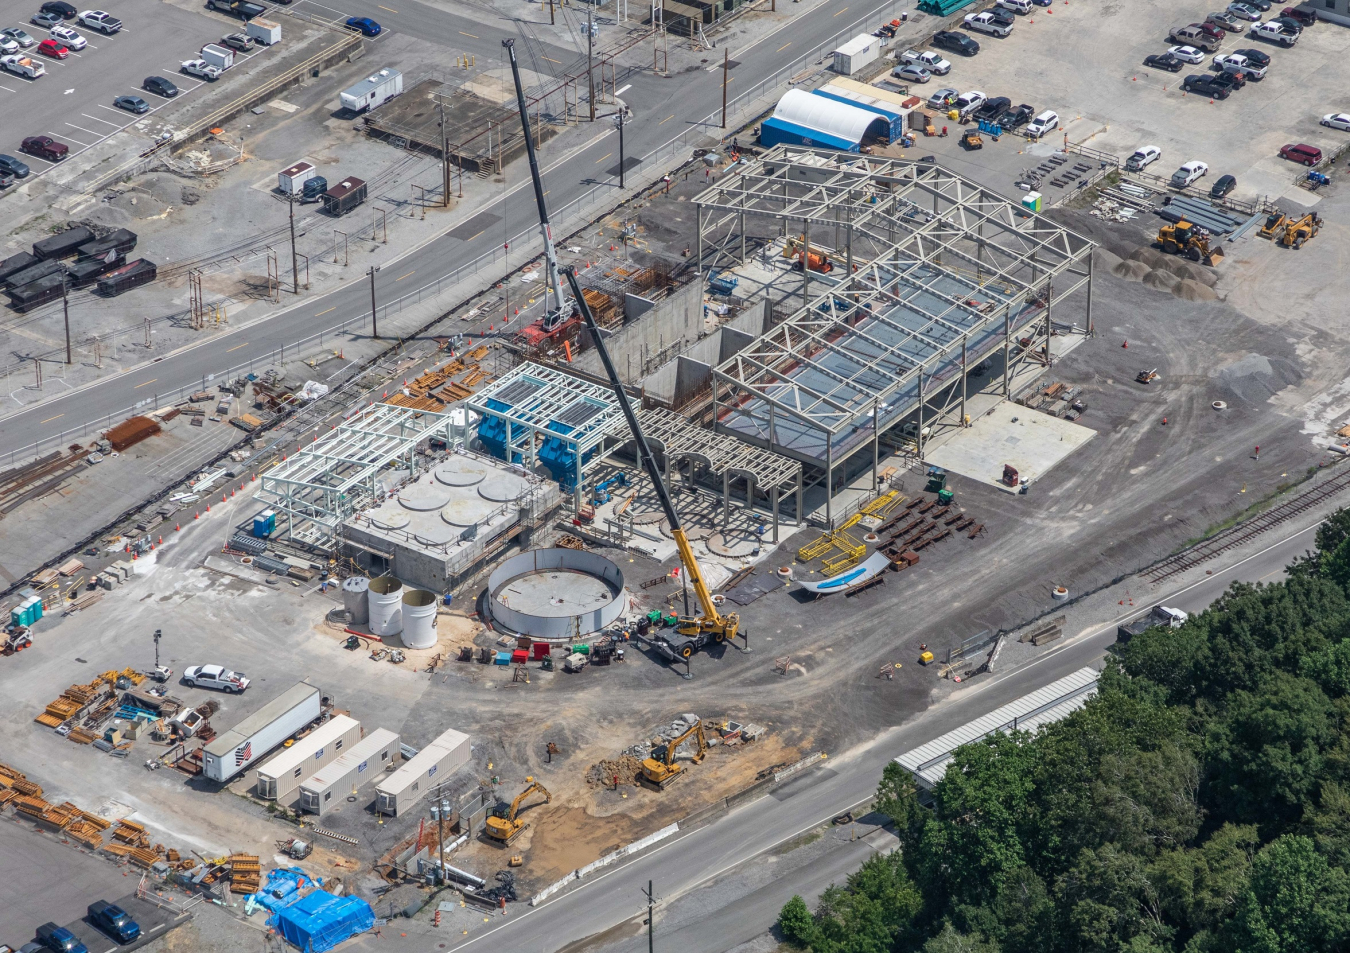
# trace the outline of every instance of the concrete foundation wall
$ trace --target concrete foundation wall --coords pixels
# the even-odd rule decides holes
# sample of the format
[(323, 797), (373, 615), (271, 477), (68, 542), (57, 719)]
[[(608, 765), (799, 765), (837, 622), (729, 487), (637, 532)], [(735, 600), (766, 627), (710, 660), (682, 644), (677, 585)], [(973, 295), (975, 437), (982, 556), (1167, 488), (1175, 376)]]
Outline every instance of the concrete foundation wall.
[[(625, 316), (628, 321), (622, 328), (605, 337), (605, 342), (618, 373), (625, 382), (636, 381), (650, 370), (653, 361), (664, 361), (661, 356), (664, 351), (671, 357), (681, 349), (698, 341), (703, 329), (702, 282), (695, 280), (673, 291), (669, 297), (654, 303), (634, 295), (627, 295), (625, 301)], [(595, 349), (588, 346), (576, 361), (578, 368), (603, 379), (605, 372)], [(641, 320), (633, 320), (632, 314), (638, 315)]]
[(713, 366), (722, 362), (747, 346), (765, 330), (769, 310), (767, 301), (761, 300), (750, 305), (733, 319), (709, 335), (686, 348), (677, 356), (640, 382), (646, 395), (670, 407), (678, 407), (710, 386)]

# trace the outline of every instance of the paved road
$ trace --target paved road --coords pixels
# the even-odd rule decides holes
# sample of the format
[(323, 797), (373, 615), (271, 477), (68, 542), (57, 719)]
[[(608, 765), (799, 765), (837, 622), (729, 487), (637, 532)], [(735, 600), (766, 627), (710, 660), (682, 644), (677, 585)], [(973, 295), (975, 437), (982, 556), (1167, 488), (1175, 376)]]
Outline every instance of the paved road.
[[(551, 951), (604, 931), (645, 912), (639, 886), (653, 879), (658, 896), (669, 902), (870, 797), (888, 760), (1086, 665), (1097, 665), (1115, 638), (1115, 621), (1095, 632), (1066, 643), (1027, 666), (991, 680), (882, 735), (876, 741), (829, 761), (829, 766), (756, 801), (744, 805), (707, 826), (671, 839), (663, 846), (608, 871), (567, 894), (521, 913), (502, 925), (454, 945), (450, 949), (500, 949)], [(857, 866), (867, 851), (850, 843), (782, 881), (757, 890), (753, 896), (719, 912), (710, 908), (703, 923), (680, 927), (670, 939), (658, 938), (657, 949), (687, 953), (721, 953), (764, 932), (771, 926), (779, 908), (794, 893), (813, 896)], [(1234, 581), (1274, 582), (1283, 576), (1283, 566), (1312, 546), (1315, 527), (1272, 542), (1263, 551), (1194, 584), (1157, 596), (1160, 602), (1192, 612), (1202, 611)], [(624, 951), (645, 949), (645, 937), (615, 948)]]
[[(239, 366), (256, 357), (267, 362), (277, 349), (345, 321), (370, 315), (369, 283), (357, 280), (327, 294), (305, 300), (267, 320), (191, 346), (151, 364), (35, 406), (7, 418), (0, 430), (0, 456), (119, 412), (157, 394), (198, 383), (229, 366)], [(438, 239), (410, 253), (375, 276), (378, 301), (388, 302), (488, 252), (538, 221), (532, 191), (515, 168), (500, 197)], [(645, 72), (625, 79), (622, 97), (635, 116), (625, 133), (625, 151), (631, 164), (705, 119), (722, 104), (721, 71), (694, 70), (664, 79)], [(870, 22), (872, 12), (891, 0), (824, 0), (746, 50), (735, 51), (739, 64), (732, 72), (732, 95), (788, 64), (799, 52), (829, 39), (853, 18)], [(564, 206), (597, 184), (618, 182), (617, 134), (607, 118), (588, 145), (564, 155), (546, 147), (541, 158), (548, 201), (554, 210)], [(377, 10), (382, 20), (404, 16)], [(414, 2), (410, 16), (421, 17)]]

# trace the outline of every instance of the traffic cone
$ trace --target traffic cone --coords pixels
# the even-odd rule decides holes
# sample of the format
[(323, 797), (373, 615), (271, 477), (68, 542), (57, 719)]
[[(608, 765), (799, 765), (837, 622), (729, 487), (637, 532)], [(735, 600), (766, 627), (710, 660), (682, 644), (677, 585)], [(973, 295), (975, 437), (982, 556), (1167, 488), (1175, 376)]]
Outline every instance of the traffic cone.
[(1127, 340), (1122, 343), (1122, 348), (1128, 348), (1128, 342)]
[(210, 504), (208, 503), (206, 507), (206, 512), (209, 513), (210, 511)]
[(200, 513), (199, 511), (194, 513), (194, 520), (199, 520), (200, 518)]
[(162, 545), (163, 544), (163, 540), (162, 536), (158, 536), (158, 545)]
[(181, 530), (181, 525), (176, 523), (175, 528), (175, 532), (177, 532)]
[(222, 504), (224, 504), (227, 502), (227, 498), (223, 493), (222, 495)]

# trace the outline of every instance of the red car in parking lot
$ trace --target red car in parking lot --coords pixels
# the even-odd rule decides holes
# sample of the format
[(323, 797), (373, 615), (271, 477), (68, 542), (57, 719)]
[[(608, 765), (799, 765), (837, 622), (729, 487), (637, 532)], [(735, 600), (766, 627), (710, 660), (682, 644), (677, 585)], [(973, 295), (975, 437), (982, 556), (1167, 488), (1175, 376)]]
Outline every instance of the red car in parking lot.
[(1310, 167), (1314, 166), (1322, 161), (1322, 153), (1319, 148), (1306, 144), (1286, 144), (1279, 149), (1279, 156), (1287, 160), (1298, 162)]
[(64, 59), (68, 57), (69, 53), (69, 49), (56, 40), (49, 38), (41, 41), (36, 50), (43, 55), (57, 59)]
[(68, 146), (47, 136), (31, 136), (24, 139), (21, 144), (21, 151), (49, 161), (54, 162), (64, 159), (69, 152)]

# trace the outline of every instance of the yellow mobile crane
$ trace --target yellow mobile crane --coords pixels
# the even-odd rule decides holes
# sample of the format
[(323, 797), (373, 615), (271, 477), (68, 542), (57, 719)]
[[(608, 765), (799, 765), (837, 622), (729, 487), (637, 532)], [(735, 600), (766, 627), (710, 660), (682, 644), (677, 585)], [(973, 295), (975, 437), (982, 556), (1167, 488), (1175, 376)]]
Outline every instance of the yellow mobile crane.
[(537, 792), (544, 795), (546, 803), (551, 803), (551, 794), (538, 782), (530, 778), (526, 779), (531, 783), (512, 802), (508, 811), (486, 818), (486, 831), (489, 837), (503, 844), (510, 844), (525, 828), (525, 822), (516, 818), (521, 804), (530, 794)]
[(675, 778), (682, 774), (685, 769), (682, 765), (674, 764), (676, 752), (680, 745), (692, 736), (697, 738), (697, 750), (692, 759), (693, 763), (698, 764), (704, 759), (709, 748), (702, 724), (700, 719), (692, 726), (665, 745), (664, 750), (659, 749), (653, 750), (653, 755), (643, 760), (641, 770), (641, 780), (662, 791)]

